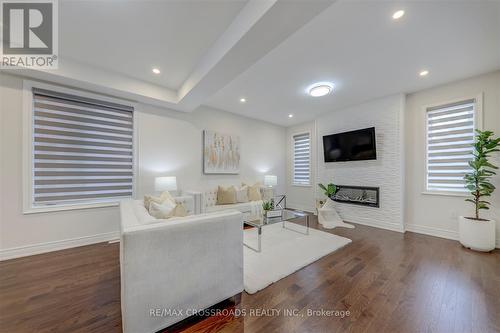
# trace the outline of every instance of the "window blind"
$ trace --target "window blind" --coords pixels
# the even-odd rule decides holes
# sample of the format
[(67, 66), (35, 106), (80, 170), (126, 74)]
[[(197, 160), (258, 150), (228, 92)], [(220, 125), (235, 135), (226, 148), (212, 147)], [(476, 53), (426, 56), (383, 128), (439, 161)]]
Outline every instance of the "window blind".
[(466, 192), (465, 183), (463, 178), (466, 173), (472, 171), (468, 163), (473, 157), (473, 150), (475, 122), (475, 100), (471, 99), (455, 103), (434, 107), (428, 108), (426, 113), (427, 117), (427, 191)]
[(112, 201), (132, 196), (133, 182), (133, 107), (35, 88), (33, 92), (34, 99), (33, 126), (33, 206)]
[(293, 184), (300, 185), (310, 185), (310, 137), (309, 133), (303, 133), (305, 134), (293, 135), (293, 141), (294, 145), (293, 148)]

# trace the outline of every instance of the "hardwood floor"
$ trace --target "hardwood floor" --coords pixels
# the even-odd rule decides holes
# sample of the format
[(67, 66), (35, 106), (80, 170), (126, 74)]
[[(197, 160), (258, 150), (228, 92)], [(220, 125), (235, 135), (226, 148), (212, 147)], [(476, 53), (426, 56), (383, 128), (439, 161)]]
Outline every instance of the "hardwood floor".
[[(483, 254), (464, 249), (457, 242), (411, 233), (403, 234), (357, 225), (355, 229), (335, 229), (330, 232), (353, 239), (352, 243), (253, 295), (244, 293), (236, 309), (247, 312), (246, 316), (235, 317), (231, 314), (223, 314), (198, 321), (170, 331), (203, 332), (323, 332), (500, 332), (500, 250)], [(0, 262), (0, 332), (121, 332), (119, 273), (119, 245), (105, 243), (45, 254)], [(328, 310), (349, 311), (349, 316), (344, 317), (308, 315), (308, 310)], [(281, 313), (277, 316), (251, 315), (250, 311), (272, 309)], [(321, 229), (313, 217), (311, 226)], [(290, 316), (283, 315), (285, 310), (290, 310)], [(225, 305), (228, 310), (236, 308), (230, 305)]]

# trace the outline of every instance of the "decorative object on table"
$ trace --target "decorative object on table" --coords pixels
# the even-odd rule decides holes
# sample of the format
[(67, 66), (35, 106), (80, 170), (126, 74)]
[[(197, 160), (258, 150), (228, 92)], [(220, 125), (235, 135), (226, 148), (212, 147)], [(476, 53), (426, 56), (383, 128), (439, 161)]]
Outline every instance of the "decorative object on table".
[(330, 198), (336, 193), (337, 187), (331, 183), (327, 185), (319, 184), (317, 185), (323, 190), (326, 197), (327, 197), (325, 202), (321, 208), (318, 208), (318, 223), (322, 225), (325, 229), (332, 229), (336, 227), (354, 228), (354, 226), (350, 224), (345, 223), (336, 211), (334, 201)]
[(491, 203), (485, 199), (491, 196), (495, 189), (495, 186), (490, 181), (495, 172), (498, 167), (490, 163), (488, 159), (492, 153), (500, 151), (500, 138), (493, 138), (494, 133), (490, 131), (484, 131), (476, 130), (475, 141), (473, 144), (474, 150), (474, 158), (468, 163), (472, 170), (464, 176), (466, 186), (472, 197), (465, 200), (474, 204), (475, 212), (473, 217), (459, 216), (459, 240), (462, 245), (473, 250), (486, 252), (491, 251), (495, 248), (495, 238), (496, 224), (495, 220), (482, 218), (479, 215), (480, 210), (488, 210)]
[(264, 218), (268, 218), (279, 217), (282, 215), (282, 210), (280, 209), (275, 209), (275, 206), (274, 199), (269, 200), (271, 201), (264, 201), (262, 205), (263, 206), (264, 214)]
[(177, 184), (176, 177), (174, 176), (170, 176), (166, 177), (156, 177), (154, 183), (154, 187), (156, 192), (173, 191), (177, 191)]
[(239, 174), (240, 156), (240, 140), (238, 136), (222, 134), (211, 130), (205, 130), (203, 133), (203, 172), (206, 174)]

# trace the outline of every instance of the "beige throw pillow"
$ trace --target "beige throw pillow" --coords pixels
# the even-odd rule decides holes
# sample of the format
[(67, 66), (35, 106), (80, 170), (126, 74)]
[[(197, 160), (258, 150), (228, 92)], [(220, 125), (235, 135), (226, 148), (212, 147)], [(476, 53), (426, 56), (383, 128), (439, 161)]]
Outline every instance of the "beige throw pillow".
[(236, 190), (234, 186), (231, 186), (226, 189), (226, 188), (220, 186), (218, 187), (217, 196), (217, 205), (219, 205), (232, 204), (237, 203), (236, 194)]
[(167, 219), (173, 216), (174, 212), (176, 208), (176, 204), (168, 200), (163, 203), (158, 203), (153, 201), (150, 203), (149, 210), (149, 214), (155, 218), (158, 219)]
[[(252, 186), (248, 185), (248, 197), (250, 201), (255, 201), (262, 200), (261, 191), (260, 193), (261, 184), (259, 183), (257, 183)], [(242, 183), (242, 186), (244, 186), (247, 184)]]
[(240, 188), (236, 188), (236, 198), (238, 203), (244, 203), (249, 201), (248, 194), (248, 186), (245, 185)]

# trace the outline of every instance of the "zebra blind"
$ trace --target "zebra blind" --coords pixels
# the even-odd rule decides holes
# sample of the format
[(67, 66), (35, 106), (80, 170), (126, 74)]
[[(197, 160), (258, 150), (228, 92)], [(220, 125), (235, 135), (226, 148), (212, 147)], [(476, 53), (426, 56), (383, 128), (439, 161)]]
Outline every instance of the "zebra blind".
[(444, 105), (427, 109), (427, 191), (454, 192), (466, 192), (465, 183), (463, 178), (465, 174), (471, 170), (468, 162), (472, 160), (473, 156), (473, 150), (475, 122), (475, 100), (471, 99), (455, 103)]
[(32, 205), (37, 206), (113, 201), (132, 196), (133, 182), (133, 107), (34, 88), (33, 93), (34, 98), (33, 127), (33, 182)]
[(298, 185), (310, 185), (310, 133), (303, 133), (305, 134), (293, 135), (293, 184)]

